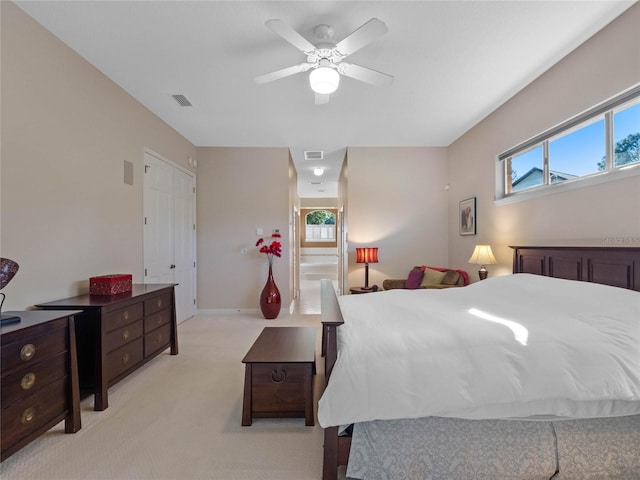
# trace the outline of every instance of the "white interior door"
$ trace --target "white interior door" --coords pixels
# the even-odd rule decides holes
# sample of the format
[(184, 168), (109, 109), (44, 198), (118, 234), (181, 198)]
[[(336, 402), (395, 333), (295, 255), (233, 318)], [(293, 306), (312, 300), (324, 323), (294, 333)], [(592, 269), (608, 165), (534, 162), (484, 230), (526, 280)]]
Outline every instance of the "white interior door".
[(173, 222), (173, 166), (145, 152), (144, 177), (144, 249), (145, 283), (174, 283), (174, 277), (172, 268), (174, 247)]
[(145, 283), (177, 283), (175, 290), (177, 322), (182, 321), (196, 314), (196, 254), (195, 231), (195, 178), (190, 174), (165, 161), (145, 151), (144, 202), (144, 261)]
[(196, 275), (195, 212), (195, 182), (192, 176), (182, 171), (175, 169), (174, 174), (174, 202), (173, 206), (174, 258), (174, 281), (180, 285), (176, 292), (176, 304), (178, 319), (186, 319), (196, 314), (196, 298), (195, 293)]
[(347, 240), (348, 240), (344, 209), (344, 205), (339, 208), (339, 217), (338, 222), (339, 226), (338, 249), (338, 268), (339, 290), (340, 294), (344, 294), (347, 290), (348, 268), (347, 255), (348, 247)]

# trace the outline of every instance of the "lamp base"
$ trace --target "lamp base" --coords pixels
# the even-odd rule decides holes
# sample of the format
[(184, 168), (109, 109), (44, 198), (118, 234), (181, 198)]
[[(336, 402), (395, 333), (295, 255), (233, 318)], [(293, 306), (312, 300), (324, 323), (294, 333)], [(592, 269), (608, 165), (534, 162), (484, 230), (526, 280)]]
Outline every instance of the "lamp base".
[(17, 316), (1, 314), (0, 317), (0, 325), (5, 325), (10, 324), (17, 323), (21, 321), (21, 318)]
[(480, 281), (486, 279), (488, 275), (488, 272), (485, 268), (485, 270), (479, 270), (478, 272)]

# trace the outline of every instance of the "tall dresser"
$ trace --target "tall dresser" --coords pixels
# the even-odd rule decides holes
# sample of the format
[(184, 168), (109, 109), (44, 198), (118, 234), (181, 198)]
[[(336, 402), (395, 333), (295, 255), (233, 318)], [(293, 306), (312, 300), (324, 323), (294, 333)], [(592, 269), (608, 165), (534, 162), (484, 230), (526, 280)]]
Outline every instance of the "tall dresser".
[(1, 363), (1, 374), (0, 459), (5, 459), (60, 422), (65, 419), (65, 433), (75, 433), (81, 428), (79, 387), (74, 324), (74, 316), (78, 311), (25, 311), (21, 312), (8, 312), (21, 318), (21, 322), (0, 327)]
[(133, 284), (131, 292), (110, 296), (83, 295), (36, 305), (40, 309), (77, 309), (83, 311), (76, 319), (76, 336), (78, 352), (78, 365), (81, 389), (87, 389), (95, 395), (94, 409), (100, 411), (108, 408), (108, 389), (147, 362), (169, 348), (172, 355), (178, 355), (177, 330), (173, 284)]

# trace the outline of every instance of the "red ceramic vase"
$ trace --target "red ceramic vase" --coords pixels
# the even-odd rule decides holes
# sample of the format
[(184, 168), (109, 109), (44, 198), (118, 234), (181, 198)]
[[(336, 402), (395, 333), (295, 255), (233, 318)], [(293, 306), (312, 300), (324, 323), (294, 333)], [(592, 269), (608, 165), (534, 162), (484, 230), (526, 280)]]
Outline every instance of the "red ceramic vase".
[(272, 269), (270, 264), (269, 269), (268, 278), (260, 297), (260, 306), (263, 316), (267, 319), (275, 319), (279, 314), (281, 307), (281, 297), (277, 286), (273, 278)]

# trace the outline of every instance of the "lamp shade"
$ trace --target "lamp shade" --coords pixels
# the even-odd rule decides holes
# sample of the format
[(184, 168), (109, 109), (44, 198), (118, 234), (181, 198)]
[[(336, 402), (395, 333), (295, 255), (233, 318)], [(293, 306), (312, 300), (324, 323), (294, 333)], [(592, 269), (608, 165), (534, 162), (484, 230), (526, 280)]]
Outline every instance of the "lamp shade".
[(356, 263), (378, 263), (378, 247), (373, 247), (371, 248), (356, 248)]
[(485, 265), (488, 264), (496, 264), (497, 261), (492, 252), (490, 245), (476, 245), (474, 251), (469, 260), (468, 263), (473, 264)]
[(328, 67), (318, 67), (310, 72), (309, 78), (311, 87), (313, 91), (319, 94), (329, 94), (335, 92), (338, 87), (340, 79), (340, 75), (334, 68)]

